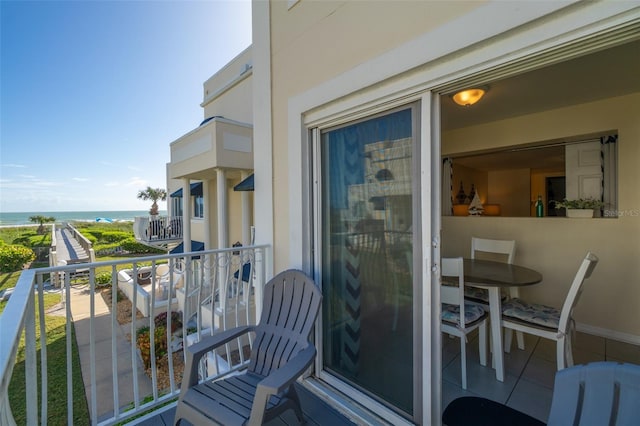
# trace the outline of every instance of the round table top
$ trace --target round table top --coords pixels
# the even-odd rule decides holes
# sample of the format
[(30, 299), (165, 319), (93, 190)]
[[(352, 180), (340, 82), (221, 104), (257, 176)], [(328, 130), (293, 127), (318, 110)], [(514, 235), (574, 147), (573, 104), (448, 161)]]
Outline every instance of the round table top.
[(475, 283), (488, 286), (507, 287), (514, 287), (532, 285), (542, 281), (542, 274), (532, 269), (517, 265), (494, 261), (475, 259), (470, 259), (464, 258), (464, 276), (466, 284)]

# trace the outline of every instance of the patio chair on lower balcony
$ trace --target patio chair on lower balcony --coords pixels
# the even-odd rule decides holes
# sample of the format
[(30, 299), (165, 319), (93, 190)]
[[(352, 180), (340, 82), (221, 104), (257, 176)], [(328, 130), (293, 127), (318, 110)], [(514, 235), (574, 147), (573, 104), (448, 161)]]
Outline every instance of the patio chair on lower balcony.
[[(288, 409), (293, 409), (299, 421), (304, 421), (299, 398), (294, 386), (295, 382), (313, 362), (317, 351), (309, 339), (309, 335), (320, 308), (322, 296), (312, 279), (300, 271), (290, 270), (281, 273), (271, 279), (264, 289), (264, 301), (260, 322), (256, 325), (246, 325), (205, 337), (199, 342), (188, 347), (184, 377), (174, 423), (179, 424), (183, 419), (195, 425), (210, 424), (237, 425), (259, 425), (276, 417)], [(255, 333), (250, 359), (245, 371), (241, 374), (214, 381), (198, 382), (198, 365), (204, 355), (248, 333)]]

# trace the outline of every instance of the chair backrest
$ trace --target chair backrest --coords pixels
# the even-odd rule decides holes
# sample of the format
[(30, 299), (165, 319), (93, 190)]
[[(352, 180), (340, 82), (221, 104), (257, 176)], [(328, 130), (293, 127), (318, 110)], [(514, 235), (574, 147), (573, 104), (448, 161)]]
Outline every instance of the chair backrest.
[[(506, 263), (512, 264), (515, 256), (515, 240), (500, 240), (488, 239), (472, 237), (471, 248), (471, 258), (473, 259), (477, 258), (477, 252), (488, 253), (495, 255), (502, 255), (506, 256)], [(483, 260), (485, 258), (489, 260), (499, 260), (494, 256), (482, 256)]]
[(579, 299), (583, 289), (583, 284), (585, 280), (589, 278), (591, 274), (598, 262), (598, 257), (590, 252), (588, 252), (581, 264), (576, 274), (563, 304), (559, 321), (559, 331), (564, 332), (565, 334), (569, 332), (569, 327), (573, 312), (573, 310)]
[(264, 302), (260, 321), (254, 330), (256, 334), (248, 370), (263, 376), (269, 375), (270, 371), (283, 365), (294, 356), (309, 345), (309, 337), (311, 330), (319, 311), (322, 298), (321, 292), (312, 279), (300, 270), (287, 270), (276, 275), (264, 287)]
[(441, 277), (451, 277), (455, 278), (455, 286), (453, 281), (448, 281), (453, 285), (443, 285), (441, 288), (441, 302), (451, 304), (459, 304), (464, 301), (464, 265), (462, 256), (457, 258), (441, 258)]
[(155, 270), (155, 274), (157, 279), (160, 279), (168, 275), (170, 268), (168, 264), (158, 264)]
[(598, 362), (564, 369), (557, 372), (555, 380), (552, 403), (548, 421), (548, 426), (563, 425), (626, 425), (637, 424), (640, 417), (640, 366), (629, 364), (620, 364), (613, 362)]
[(441, 303), (456, 305), (460, 306), (460, 316), (458, 324), (465, 325), (464, 292), (464, 265), (462, 256), (457, 258), (441, 258), (441, 277), (451, 277), (455, 278), (455, 285), (447, 285), (443, 284), (440, 289), (441, 293)]

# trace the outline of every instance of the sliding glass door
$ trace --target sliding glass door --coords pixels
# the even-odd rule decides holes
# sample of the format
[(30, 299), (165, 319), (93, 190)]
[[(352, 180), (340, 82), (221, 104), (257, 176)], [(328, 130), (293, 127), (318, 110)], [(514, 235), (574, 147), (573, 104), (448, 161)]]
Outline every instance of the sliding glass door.
[(360, 392), (368, 398), (389, 408), (407, 418), (412, 418), (414, 403), (415, 352), (414, 283), (412, 271), (415, 221), (414, 161), (417, 144), (417, 105), (410, 105), (345, 125), (320, 131), (317, 165), (319, 188), (316, 224), (323, 294), (322, 349), (323, 374)]

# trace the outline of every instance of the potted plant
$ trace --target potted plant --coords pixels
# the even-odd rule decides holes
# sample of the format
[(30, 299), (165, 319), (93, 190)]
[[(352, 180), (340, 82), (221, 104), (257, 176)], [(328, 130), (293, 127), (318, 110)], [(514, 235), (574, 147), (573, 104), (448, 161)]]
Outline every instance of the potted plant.
[(602, 201), (591, 198), (582, 198), (569, 200), (565, 198), (562, 202), (555, 201), (555, 209), (565, 208), (567, 217), (588, 218), (592, 218), (594, 214), (594, 209), (599, 209), (605, 205)]

